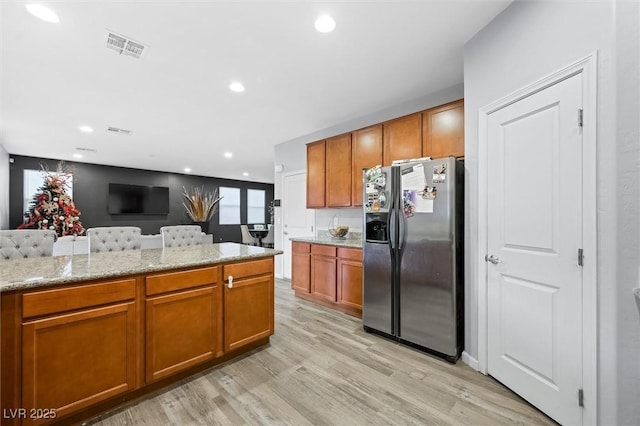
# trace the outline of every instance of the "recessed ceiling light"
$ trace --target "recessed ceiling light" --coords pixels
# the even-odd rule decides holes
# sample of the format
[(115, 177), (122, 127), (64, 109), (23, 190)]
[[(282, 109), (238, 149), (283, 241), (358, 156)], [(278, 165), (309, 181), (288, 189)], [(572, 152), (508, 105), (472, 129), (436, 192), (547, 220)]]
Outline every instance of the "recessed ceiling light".
[(327, 33), (332, 31), (335, 29), (336, 23), (332, 17), (328, 15), (321, 15), (315, 22), (315, 26), (316, 30), (322, 33)]
[(232, 158), (233, 154), (230, 152), (225, 152), (224, 155), (225, 158)]
[(185, 169), (184, 167), (184, 171), (185, 173), (189, 173), (191, 172), (191, 168), (187, 167)]
[(249, 173), (247, 172), (243, 172), (242, 175), (246, 177), (247, 176), (249, 176)]
[(243, 84), (239, 82), (235, 81), (229, 85), (229, 89), (234, 92), (241, 93), (245, 91), (245, 88)]
[(79, 159), (83, 158), (83, 155), (78, 153), (76, 153), (72, 154), (73, 157), (77, 159)]
[(86, 125), (80, 125), (82, 126), (78, 126), (78, 130), (85, 133), (91, 133), (95, 130), (91, 127)]
[(29, 13), (44, 21), (52, 23), (59, 23), (59, 17), (50, 9), (40, 4), (27, 4), (25, 6)]

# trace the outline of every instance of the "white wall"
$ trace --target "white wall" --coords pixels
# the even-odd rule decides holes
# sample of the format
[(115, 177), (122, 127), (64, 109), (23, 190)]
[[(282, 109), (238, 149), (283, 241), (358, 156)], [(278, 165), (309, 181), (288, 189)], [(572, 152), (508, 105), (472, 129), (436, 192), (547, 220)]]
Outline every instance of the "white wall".
[[(597, 202), (599, 347), (598, 352), (598, 424), (638, 424), (640, 416), (640, 320), (631, 295), (631, 288), (638, 285), (638, 240), (640, 233), (638, 214), (638, 117), (638, 22), (640, 15), (635, 1), (555, 2), (516, 1), (466, 44), (465, 51), (465, 146), (467, 174), (466, 241), (478, 241), (478, 109), (594, 51), (598, 50), (598, 132), (597, 136), (598, 170)], [(465, 348), (468, 354), (477, 358), (477, 296), (476, 267), (469, 259), (478, 259), (480, 248), (467, 243), (466, 262)], [(622, 62), (631, 67), (627, 72), (620, 69)]]
[(617, 322), (616, 326), (617, 366), (618, 424), (631, 425), (640, 425), (640, 305), (636, 305), (635, 299), (632, 295), (634, 288), (640, 287), (640, 99), (640, 1), (623, 1), (616, 5), (616, 108), (615, 112), (617, 132), (616, 136), (617, 160), (616, 168), (617, 188), (617, 251), (617, 269), (618, 274), (616, 282), (617, 294)]
[(9, 161), (9, 154), (0, 143), (0, 229), (9, 229), (9, 170), (10, 166)]

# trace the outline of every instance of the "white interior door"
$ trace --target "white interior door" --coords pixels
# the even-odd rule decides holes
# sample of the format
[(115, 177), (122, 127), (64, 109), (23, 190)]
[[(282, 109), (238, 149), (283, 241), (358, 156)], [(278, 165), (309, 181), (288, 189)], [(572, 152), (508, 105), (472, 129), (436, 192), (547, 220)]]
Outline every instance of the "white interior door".
[(313, 236), (315, 224), (315, 211), (306, 208), (306, 172), (302, 171), (283, 175), (282, 209), (283, 213), (283, 277), (286, 279), (291, 279), (291, 238)]
[(487, 201), (488, 231), (487, 237), (489, 258), (487, 283), (488, 331), (488, 373), (496, 378), (561, 424), (582, 424), (582, 412), (578, 402), (578, 393), (582, 386), (582, 272), (577, 256), (582, 245), (582, 135), (578, 112), (582, 109), (582, 75), (578, 74), (557, 83), (493, 113), (488, 116), (488, 197)]

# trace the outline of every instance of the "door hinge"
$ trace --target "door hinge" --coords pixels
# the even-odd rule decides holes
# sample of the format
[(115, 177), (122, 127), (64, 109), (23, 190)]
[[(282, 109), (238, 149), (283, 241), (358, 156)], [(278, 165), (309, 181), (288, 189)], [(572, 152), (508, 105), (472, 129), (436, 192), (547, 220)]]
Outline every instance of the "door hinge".
[(582, 128), (583, 126), (583, 109), (578, 109), (578, 126)]
[(578, 250), (578, 266), (583, 266), (584, 258), (583, 250), (584, 249), (580, 248)]
[(584, 394), (583, 389), (579, 389), (578, 392), (578, 403), (579, 407), (584, 407)]

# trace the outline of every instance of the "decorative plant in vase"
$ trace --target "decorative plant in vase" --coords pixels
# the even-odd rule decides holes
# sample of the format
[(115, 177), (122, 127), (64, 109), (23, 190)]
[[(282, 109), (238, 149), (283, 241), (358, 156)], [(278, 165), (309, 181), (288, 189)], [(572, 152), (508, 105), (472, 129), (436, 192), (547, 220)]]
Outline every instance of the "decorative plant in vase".
[(211, 219), (217, 208), (218, 203), (224, 197), (218, 196), (218, 192), (217, 188), (212, 191), (205, 191), (204, 186), (193, 188), (189, 194), (183, 186), (183, 196), (185, 200), (183, 204), (189, 216), (195, 223), (199, 224), (204, 232), (208, 234), (208, 226)]

